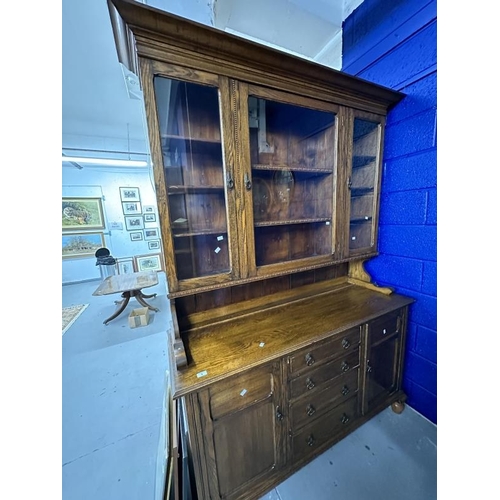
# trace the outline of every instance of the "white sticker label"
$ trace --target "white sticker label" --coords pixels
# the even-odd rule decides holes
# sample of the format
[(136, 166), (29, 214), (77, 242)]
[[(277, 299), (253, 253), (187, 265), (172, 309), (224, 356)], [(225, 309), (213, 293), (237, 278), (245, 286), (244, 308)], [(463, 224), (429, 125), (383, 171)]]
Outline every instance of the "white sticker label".
[(326, 221), (325, 225), (326, 223), (326, 225), (330, 225), (330, 221)]
[(218, 246), (214, 251), (216, 252), (214, 253), (219, 253), (221, 250), (220, 246), (219, 248)]
[(240, 392), (240, 396), (244, 397), (243, 396), (248, 392), (246, 391), (248, 390), (244, 389)]
[(365, 216), (365, 220), (368, 220), (370, 218), (367, 216)]
[(356, 240), (356, 237), (354, 236), (353, 235), (352, 240)]
[(200, 378), (206, 376), (208, 372), (205, 370), (203, 371), (202, 371), (198, 373), (197, 372), (197, 377)]
[(264, 342), (260, 342), (259, 345), (259, 347), (262, 347), (260, 348), (264, 347), (265, 343)]
[(218, 239), (216, 240), (221, 241), (225, 238), (221, 235), (216, 238)]

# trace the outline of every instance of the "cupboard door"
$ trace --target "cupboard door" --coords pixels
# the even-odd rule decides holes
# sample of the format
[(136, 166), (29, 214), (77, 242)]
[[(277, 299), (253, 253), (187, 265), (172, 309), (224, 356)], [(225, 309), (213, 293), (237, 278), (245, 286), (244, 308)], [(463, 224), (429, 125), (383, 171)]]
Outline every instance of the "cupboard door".
[(268, 89), (240, 84), (241, 107), (240, 115), (246, 122), (243, 145), (245, 151), (241, 174), (244, 178), (248, 221), (252, 253), (248, 255), (248, 266), (250, 274), (265, 274), (278, 271), (284, 271), (332, 261), (335, 247), (335, 225), (337, 138), (337, 106)]
[(354, 111), (352, 126), (352, 152), (350, 170), (348, 178), (349, 220), (348, 243), (348, 255), (353, 255), (375, 251), (377, 239), (378, 213), (380, 181), (380, 170), (382, 143), (383, 117), (376, 115)]
[(231, 153), (232, 149), (229, 87), (227, 79), (197, 71), (190, 71), (159, 63), (149, 63), (152, 67), (145, 91), (152, 94), (146, 101), (150, 103), (148, 114), (153, 159), (162, 227), (170, 291), (184, 290), (227, 281), (238, 276), (238, 266), (236, 225), (230, 211), (234, 208), (233, 179)]
[(401, 375), (405, 317), (404, 309), (381, 317), (368, 323), (366, 333), (364, 368), (363, 414), (365, 414), (396, 392), (401, 389)]
[(198, 477), (208, 477), (206, 497), (221, 499), (255, 498), (251, 491), (259, 491), (285, 463), (285, 435), (286, 425), (282, 411), (283, 389), (281, 383), (281, 365), (279, 361), (243, 373), (212, 385), (198, 394), (199, 410), (194, 410), (197, 414), (201, 410), (202, 431), (200, 435), (206, 459), (201, 466), (209, 469), (199, 472)]

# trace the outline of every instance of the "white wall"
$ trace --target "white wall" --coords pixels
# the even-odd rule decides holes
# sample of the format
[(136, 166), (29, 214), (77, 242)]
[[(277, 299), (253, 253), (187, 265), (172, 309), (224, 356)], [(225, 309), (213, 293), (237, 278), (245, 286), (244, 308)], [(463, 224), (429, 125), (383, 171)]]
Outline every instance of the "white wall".
[[(158, 250), (148, 250), (148, 241), (130, 241), (130, 231), (126, 230), (119, 187), (137, 187), (140, 191), (141, 205), (154, 205), (157, 221), (152, 223), (146, 223), (145, 227), (159, 227), (158, 213), (152, 173), (149, 168), (85, 167), (81, 170), (71, 166), (62, 166), (62, 197), (101, 197), (103, 201), (103, 207), (105, 222), (104, 234), (106, 247), (115, 258), (158, 253)], [(62, 259), (62, 283), (64, 284), (101, 278), (100, 270), (96, 263), (96, 258), (93, 256), (88, 258)], [(118, 222), (123, 224), (123, 229), (110, 229), (110, 223)]]

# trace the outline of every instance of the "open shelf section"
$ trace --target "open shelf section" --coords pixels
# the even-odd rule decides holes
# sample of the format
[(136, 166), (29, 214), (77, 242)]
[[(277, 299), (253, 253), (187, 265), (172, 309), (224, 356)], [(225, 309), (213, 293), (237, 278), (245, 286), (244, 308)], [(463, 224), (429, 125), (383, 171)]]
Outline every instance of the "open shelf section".
[(354, 155), (352, 161), (352, 168), (358, 168), (363, 167), (369, 164), (374, 162), (377, 158), (374, 156), (358, 156)]
[(274, 221), (263, 221), (255, 222), (254, 225), (255, 227), (259, 227), (278, 226), (283, 225), (302, 224), (326, 222), (331, 222), (331, 218), (309, 218), (305, 219), (284, 220)]
[(216, 186), (188, 186), (177, 185), (173, 186), (168, 186), (168, 194), (173, 195), (180, 194), (178, 195), (189, 194), (199, 194), (219, 192), (224, 190), (224, 186), (220, 185)]
[(294, 165), (286, 166), (288, 165), (283, 165), (259, 164), (253, 164), (252, 169), (256, 170), (279, 171), (292, 171), (309, 173), (316, 174), (329, 174), (333, 173), (333, 166), (331, 169), (321, 168), (307, 167), (303, 167), (298, 165)]

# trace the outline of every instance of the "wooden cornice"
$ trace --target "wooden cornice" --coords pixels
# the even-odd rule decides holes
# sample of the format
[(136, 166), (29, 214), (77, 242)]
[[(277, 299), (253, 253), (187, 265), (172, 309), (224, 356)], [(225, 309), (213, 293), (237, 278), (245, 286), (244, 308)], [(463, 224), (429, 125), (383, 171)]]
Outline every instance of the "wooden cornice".
[(309, 87), (313, 93), (323, 92), (325, 99), (344, 104), (365, 108), (370, 104), (370, 109), (385, 114), (389, 108), (403, 98), (404, 94), (327, 67), (224, 32), (220, 30), (201, 24), (131, 0), (108, 0), (109, 7), (119, 60), (132, 71), (138, 74), (137, 57), (146, 57), (170, 63), (175, 55), (202, 69), (207, 70), (207, 65), (211, 65), (218, 74), (241, 79), (242, 77), (261, 85), (269, 78), (284, 82), (292, 82), (291, 88), (299, 81), (302, 95), (305, 87)]

